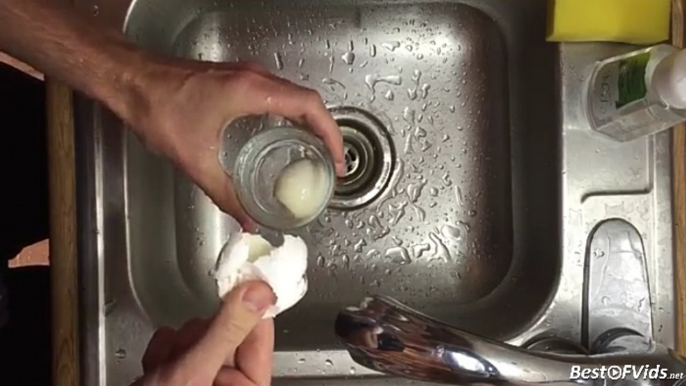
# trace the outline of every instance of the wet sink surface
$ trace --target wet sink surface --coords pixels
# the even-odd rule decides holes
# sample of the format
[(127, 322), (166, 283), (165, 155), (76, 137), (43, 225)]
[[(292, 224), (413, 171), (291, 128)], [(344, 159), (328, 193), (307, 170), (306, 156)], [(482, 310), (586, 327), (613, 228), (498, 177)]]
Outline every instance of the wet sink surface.
[[(319, 91), (344, 130), (349, 173), (340, 183), (330, 209), (308, 228), (298, 231), (310, 247), (308, 276), (310, 289), (301, 303), (276, 319), (275, 384), (364, 384), (403, 384), (355, 364), (336, 339), (332, 326), (339, 309), (357, 304), (368, 294), (385, 295), (467, 331), (520, 346), (540, 337), (554, 337), (584, 345), (584, 265), (593, 252), (586, 245), (595, 225), (609, 218), (621, 218), (634, 226), (643, 239), (651, 301), (653, 336), (657, 342), (673, 347), (675, 334), (670, 172), (671, 136), (665, 133), (618, 146), (591, 132), (581, 112), (583, 82), (594, 61), (625, 52), (633, 47), (604, 44), (552, 44), (544, 42), (547, 0), (467, 0), (455, 2), (401, 1), (277, 1), (137, 0), (76, 0), (78, 7), (87, 14), (124, 31), (131, 40), (151, 51), (205, 61), (255, 60), (279, 76)], [(166, 161), (151, 154), (110, 113), (77, 94), (74, 108), (79, 196), (79, 266), (83, 377), (86, 384), (129, 385), (141, 372), (140, 359), (156, 326), (178, 326), (190, 317), (212, 313), (219, 301), (209, 271), (236, 224)], [(243, 120), (232, 125), (217, 152), (219, 161), (228, 166), (239, 142), (251, 134)]]
[[(351, 117), (364, 116), (391, 144), (385, 151), (389, 180), (383, 180), (382, 163), (373, 159), (350, 167), (370, 168), (370, 185), (379, 182), (379, 189), (355, 209), (330, 210), (314, 224), (298, 232), (310, 246), (309, 292), (300, 304), (277, 320), (277, 350), (330, 349), (337, 346), (331, 327), (337, 311), (371, 293), (383, 293), (462, 328), (497, 338), (512, 336), (526, 327), (545, 306), (552, 295), (560, 267), (557, 195), (560, 183), (556, 169), (558, 133), (550, 129), (556, 122), (554, 48), (540, 43), (543, 2), (511, 1), (500, 9), (497, 1), (469, 5), (452, 3), (409, 3), (386, 5), (373, 2), (321, 2), (295, 5), (270, 1), (259, 7), (239, 2), (221, 4), (193, 4), (140, 1), (131, 10), (126, 32), (149, 49), (189, 58), (212, 61), (252, 60), (262, 64), (280, 76), (319, 91), (344, 126), (346, 114), (335, 113), (343, 106)], [(213, 283), (207, 273), (232, 227), (231, 220), (219, 213), (200, 192), (143, 149), (132, 136), (128, 142), (127, 166), (133, 288), (155, 325), (176, 324), (197, 313), (209, 311), (216, 302)], [(175, 29), (150, 23), (156, 13), (186, 22)], [(225, 150), (230, 154), (236, 150), (227, 138)], [(364, 136), (365, 122), (353, 128)], [(151, 194), (151, 181), (156, 181), (158, 194)], [(337, 198), (346, 203), (350, 198), (342, 194)], [(377, 137), (367, 134), (373, 144)]]

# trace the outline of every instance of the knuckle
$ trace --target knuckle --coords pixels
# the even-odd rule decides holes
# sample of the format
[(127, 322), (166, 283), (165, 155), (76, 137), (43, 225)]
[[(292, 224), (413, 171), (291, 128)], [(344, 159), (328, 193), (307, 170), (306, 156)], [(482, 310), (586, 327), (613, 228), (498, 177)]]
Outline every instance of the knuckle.
[(203, 325), (203, 321), (201, 319), (197, 318), (193, 318), (184, 323), (184, 324), (181, 329), (181, 331), (185, 331), (197, 329)]
[(305, 99), (307, 103), (313, 106), (317, 106), (318, 107), (323, 106), (323, 102), (320, 94), (316, 90), (308, 89), (305, 92)]
[(230, 319), (227, 327), (229, 331), (229, 332), (233, 332), (232, 335), (235, 336), (242, 336), (246, 335), (249, 331), (249, 326), (244, 323), (240, 320), (236, 318), (237, 319)]
[(321, 102), (321, 97), (318, 91), (311, 89), (307, 89), (306, 94), (307, 97), (310, 101), (315, 102)]
[(159, 384), (164, 385), (181, 385), (186, 384), (187, 379), (186, 375), (177, 368), (179, 367), (172, 364), (161, 369), (158, 374), (158, 378)]
[(244, 64), (246, 68), (252, 71), (262, 72), (266, 72), (267, 71), (265, 67), (258, 63), (254, 61), (246, 61)]
[(233, 319), (228, 320), (223, 330), (225, 337), (225, 341), (230, 344), (236, 346), (240, 344), (248, 334), (250, 331), (250, 326), (249, 326), (237, 319), (231, 318)]
[(242, 90), (249, 89), (254, 87), (259, 83), (261, 79), (261, 75), (254, 72), (248, 71), (240, 71), (236, 76), (234, 83), (236, 87)]

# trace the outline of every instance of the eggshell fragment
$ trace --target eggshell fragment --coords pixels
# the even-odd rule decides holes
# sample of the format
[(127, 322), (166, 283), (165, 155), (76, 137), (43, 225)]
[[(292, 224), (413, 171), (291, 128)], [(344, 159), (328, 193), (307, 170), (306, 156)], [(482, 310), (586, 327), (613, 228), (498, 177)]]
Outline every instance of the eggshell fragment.
[(266, 240), (258, 235), (243, 232), (233, 235), (225, 245), (221, 252), (213, 275), (216, 281), (218, 294), (221, 298), (228, 292), (243, 282), (251, 280), (263, 280), (271, 287), (277, 299), (275, 304), (266, 311), (264, 318), (272, 318), (292, 307), (303, 298), (308, 288), (306, 273), (307, 267), (307, 246), (303, 240), (297, 236), (285, 235), (283, 244), (275, 248)]

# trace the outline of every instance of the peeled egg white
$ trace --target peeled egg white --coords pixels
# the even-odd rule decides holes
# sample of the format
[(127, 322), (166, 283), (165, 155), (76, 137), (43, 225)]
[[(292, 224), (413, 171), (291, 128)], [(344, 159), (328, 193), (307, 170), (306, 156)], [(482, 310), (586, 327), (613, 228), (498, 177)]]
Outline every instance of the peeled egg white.
[(297, 218), (309, 218), (317, 214), (316, 212), (324, 206), (327, 198), (327, 177), (323, 168), (312, 161), (308, 159), (301, 159), (289, 165), (282, 171), (277, 180), (275, 190), (275, 197)]
[(267, 240), (258, 235), (242, 232), (231, 237), (222, 250), (213, 274), (216, 281), (218, 294), (220, 298), (243, 282), (251, 280), (263, 280), (271, 287), (277, 299), (275, 305), (266, 311), (264, 318), (273, 317), (292, 307), (301, 300), (307, 291), (308, 285), (306, 276), (307, 262), (307, 246), (301, 238), (285, 234), (282, 246), (274, 248)]

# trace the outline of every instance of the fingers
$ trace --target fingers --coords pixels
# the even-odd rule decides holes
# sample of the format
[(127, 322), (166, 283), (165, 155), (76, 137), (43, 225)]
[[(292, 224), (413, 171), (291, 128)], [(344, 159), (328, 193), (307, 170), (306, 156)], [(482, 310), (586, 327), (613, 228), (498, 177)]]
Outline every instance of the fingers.
[(235, 366), (235, 359), (236, 351), (260, 320), (265, 310), (275, 302), (275, 297), (271, 289), (266, 283), (253, 281), (241, 285), (226, 295), (222, 306), (205, 333), (200, 339), (178, 362), (178, 369), (180, 374), (186, 374), (199, 384), (210, 384), (225, 362), (231, 366)]
[(195, 174), (194, 179), (219, 208), (219, 209), (233, 217), (241, 226), (245, 231), (252, 232), (256, 229), (256, 223), (247, 213), (242, 206), (239, 200), (231, 178), (226, 174), (217, 160), (210, 159), (210, 164), (206, 167), (199, 169)]
[(205, 334), (210, 324), (209, 320), (193, 319), (184, 324), (182, 328), (177, 332), (176, 341), (171, 349), (171, 354), (174, 359), (188, 350)]
[(262, 386), (270, 385), (272, 375), (271, 372), (273, 359), (274, 339), (274, 326), (273, 319), (267, 319), (259, 322), (238, 349), (235, 358), (237, 368), (249, 379), (257, 385)]
[(218, 372), (216, 379), (215, 377), (213, 386), (259, 386), (270, 385), (268, 384), (255, 384), (242, 373), (236, 369), (224, 368)]
[(169, 327), (162, 327), (154, 333), (142, 358), (142, 365), (144, 373), (148, 373), (166, 362), (172, 356), (172, 348), (176, 340), (177, 332)]
[(253, 98), (242, 98), (238, 100), (239, 105), (237, 110), (248, 115), (270, 113), (307, 124), (310, 129), (320, 136), (330, 151), (336, 168), (336, 172), (340, 176), (344, 174), (343, 141), (341, 131), (316, 91), (298, 86), (292, 83), (284, 81), (279, 81), (251, 72), (247, 72), (241, 75), (238, 95), (250, 94)]

